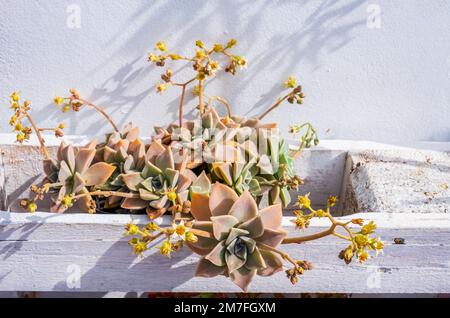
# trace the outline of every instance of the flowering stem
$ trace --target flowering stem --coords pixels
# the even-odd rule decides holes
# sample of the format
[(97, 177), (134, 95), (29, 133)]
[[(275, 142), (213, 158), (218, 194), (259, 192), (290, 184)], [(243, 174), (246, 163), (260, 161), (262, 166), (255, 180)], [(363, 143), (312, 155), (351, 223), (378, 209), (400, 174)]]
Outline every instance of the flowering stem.
[(96, 192), (91, 192), (74, 196), (73, 198), (74, 200), (77, 199), (88, 196), (104, 196), (106, 197), (115, 196), (127, 198), (138, 198), (140, 197), (139, 194), (128, 193), (113, 191), (94, 191)]
[(195, 80), (195, 78), (192, 79), (184, 83), (172, 83), (173, 85), (182, 87), (182, 92), (180, 100), (179, 111), (179, 125), (181, 128), (183, 121), (183, 107), (186, 91), (187, 86)]
[(281, 103), (287, 99), (292, 93), (290, 93), (288, 94), (282, 98), (277, 100), (277, 102), (266, 110), (263, 114), (258, 117), (259, 120), (261, 120), (265, 117), (272, 111), (281, 105)]
[(199, 80), (199, 111), (201, 115), (204, 113), (204, 109), (203, 94), (204, 96), (203, 89), (203, 80)]
[(270, 251), (278, 254), (285, 260), (289, 262), (295, 266), (296, 267), (298, 266), (295, 260), (291, 258), (288, 254), (277, 249), (262, 243), (257, 243), (258, 247), (259, 247), (263, 250)]
[(282, 244), (290, 244), (295, 243), (299, 244), (305, 242), (314, 240), (322, 238), (327, 236), (333, 234), (335, 229), (337, 226), (337, 224), (332, 224), (330, 228), (324, 231), (310, 235), (299, 237), (287, 238), (282, 241)]
[(84, 99), (78, 98), (79, 101), (92, 107), (106, 118), (108, 122), (112, 125), (113, 129), (117, 132), (119, 132), (119, 130), (118, 128), (111, 118), (103, 109), (96, 105)]
[(220, 102), (223, 106), (224, 105), (227, 111), (229, 117), (233, 116), (232, 115), (231, 110), (231, 108), (227, 100), (219, 96), (217, 96), (209, 97), (205, 95), (205, 97), (209, 98), (207, 105), (208, 106), (210, 105), (212, 101), (216, 100)]
[(25, 112), (25, 114), (31, 125), (32, 125), (33, 129), (35, 132), (41, 147), (41, 149), (45, 157), (46, 160), (51, 159), (49, 152), (45, 145), (45, 141), (43, 138), (39, 129), (34, 122), (32, 118), (28, 113), (29, 112)]

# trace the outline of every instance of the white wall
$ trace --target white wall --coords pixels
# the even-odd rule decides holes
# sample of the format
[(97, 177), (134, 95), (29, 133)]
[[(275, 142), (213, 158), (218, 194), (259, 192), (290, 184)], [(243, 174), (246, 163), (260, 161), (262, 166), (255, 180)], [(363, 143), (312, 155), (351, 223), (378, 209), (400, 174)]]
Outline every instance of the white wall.
[[(209, 43), (234, 37), (241, 41), (235, 51), (249, 57), (249, 68), (233, 79), (227, 74), (209, 84), (212, 93), (222, 94), (232, 102), (234, 111), (243, 114), (258, 114), (280, 94), (280, 83), (291, 73), (301, 78), (307, 97), (306, 105), (299, 107), (287, 104), (279, 111), (270, 116), (270, 120), (277, 120), (285, 126), (296, 122), (311, 121), (318, 127), (322, 138), (366, 139), (393, 142), (417, 140), (450, 141), (450, 0), (409, 0), (271, 1), (190, 1), (85, 0), (57, 1), (1, 0), (0, 23), (0, 101), (6, 106), (0, 107), (1, 132), (9, 132), (7, 97), (13, 89), (21, 90), (25, 97), (32, 100), (37, 118), (46, 126), (63, 121), (70, 126), (69, 133), (98, 135), (108, 129), (99, 127), (102, 119), (90, 112), (81, 112), (76, 115), (60, 114), (51, 103), (52, 97), (76, 86), (81, 93), (104, 106), (119, 123), (132, 120), (143, 127), (147, 135), (152, 125), (168, 123), (176, 118), (177, 98), (176, 89), (160, 97), (155, 91), (159, 70), (146, 63), (146, 54), (156, 41), (162, 39), (171, 47), (187, 53), (196, 39), (200, 38)], [(70, 28), (67, 24), (71, 3), (80, 8), (81, 28)], [(186, 69), (178, 74), (187, 79)], [(376, 16), (379, 8), (382, 12), (378, 21)]]

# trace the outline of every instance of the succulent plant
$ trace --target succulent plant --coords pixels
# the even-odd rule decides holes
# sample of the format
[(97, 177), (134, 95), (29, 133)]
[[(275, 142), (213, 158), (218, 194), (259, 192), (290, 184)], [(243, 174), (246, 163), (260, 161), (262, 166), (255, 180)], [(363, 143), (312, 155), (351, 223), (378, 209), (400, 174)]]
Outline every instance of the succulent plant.
[[(52, 211), (62, 213), (69, 207), (62, 202), (66, 196), (80, 194), (80, 193), (89, 194), (88, 188), (103, 185), (110, 177), (116, 169), (114, 166), (105, 162), (99, 162), (92, 165), (93, 160), (96, 152), (95, 149), (96, 142), (92, 142), (84, 147), (77, 148), (61, 143), (57, 153), (57, 160), (50, 159), (44, 160), (44, 170), (49, 181), (54, 184), (60, 184), (58, 195), (51, 209)], [(92, 198), (88, 195), (82, 198), (80, 208), (92, 213)]]
[(202, 193), (193, 192), (191, 212), (196, 221), (191, 228), (209, 233), (208, 236), (199, 237), (197, 243), (188, 243), (189, 247), (196, 253), (202, 256), (196, 271), (196, 276), (209, 277), (220, 275), (228, 276), (232, 281), (245, 291), (255, 275), (268, 276), (282, 270), (282, 258), (272, 250), (277, 248), (287, 234), (281, 227), (282, 215), (282, 209), (280, 204), (270, 206), (258, 212), (257, 204), (250, 193), (246, 191), (240, 197), (230, 188), (223, 184), (215, 183), (211, 188), (210, 195)]

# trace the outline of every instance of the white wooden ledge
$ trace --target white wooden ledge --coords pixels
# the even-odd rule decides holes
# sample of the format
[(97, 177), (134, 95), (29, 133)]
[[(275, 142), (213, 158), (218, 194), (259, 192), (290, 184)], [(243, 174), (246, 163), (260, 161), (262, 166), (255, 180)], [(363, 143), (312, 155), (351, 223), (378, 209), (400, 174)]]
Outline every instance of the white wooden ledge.
[[(402, 147), (358, 141), (324, 141), (319, 147), (305, 151), (296, 163), (298, 174), (307, 180), (302, 193), (312, 192), (314, 202), (325, 202), (329, 195), (339, 194), (341, 204), (335, 213), (341, 215), (358, 212), (366, 212), (341, 217), (345, 220), (356, 217), (377, 221), (377, 233), (386, 243), (385, 253), (361, 266), (356, 262), (346, 266), (336, 255), (346, 246), (346, 242), (331, 237), (301, 245), (289, 245), (282, 247), (295, 258), (310, 260), (317, 268), (305, 273), (293, 287), (282, 272), (268, 278), (257, 277), (250, 286), (250, 292), (287, 293), (450, 293), (450, 191), (444, 187), (446, 183), (450, 184), (450, 143), (425, 143)], [(0, 291), (81, 291), (106, 292), (119, 291), (155, 292), (162, 291), (185, 292), (240, 292), (227, 278), (204, 279), (192, 277), (198, 258), (186, 248), (169, 259), (158, 254), (156, 241), (144, 259), (134, 258), (123, 234), (125, 225), (131, 221), (142, 224), (148, 222), (145, 216), (117, 215), (92, 215), (73, 213), (59, 215), (43, 212), (33, 213), (0, 212)], [(42, 171), (38, 147), (33, 143), (19, 148), (12, 143), (13, 135), (0, 135), (0, 205), (3, 210), (18, 211), (17, 199), (26, 195), (29, 185), (39, 179)], [(326, 220), (315, 219), (305, 234), (324, 230), (327, 226)], [(289, 218), (291, 211), (285, 210), (284, 224), (293, 235), (301, 234), (293, 228)], [(80, 137), (68, 137), (69, 141), (81, 144), (88, 140)], [(58, 141), (47, 137), (47, 143), (53, 152)], [(403, 239), (405, 244), (394, 244), (395, 237)]]

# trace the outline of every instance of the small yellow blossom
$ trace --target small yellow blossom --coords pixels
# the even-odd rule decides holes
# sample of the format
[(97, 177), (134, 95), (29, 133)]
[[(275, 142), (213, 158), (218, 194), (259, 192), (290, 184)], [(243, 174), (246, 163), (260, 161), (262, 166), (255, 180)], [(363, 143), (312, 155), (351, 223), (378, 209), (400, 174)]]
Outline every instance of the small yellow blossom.
[(284, 82), (284, 86), (287, 88), (295, 88), (296, 86), (297, 81), (296, 77), (293, 76), (289, 76), (287, 80)]
[(344, 251), (342, 256), (345, 262), (348, 264), (351, 262), (354, 255), (353, 251), (350, 247), (348, 248)]
[(34, 213), (37, 209), (37, 206), (35, 202), (30, 202), (27, 207), (27, 208), (30, 213)]
[(320, 218), (324, 217), (326, 214), (326, 212), (322, 209), (318, 209), (316, 212), (316, 216)]
[(239, 67), (242, 69), (245, 69), (247, 66), (248, 62), (246, 58), (244, 57), (238, 56), (234, 56), (234, 59)]
[(138, 240), (133, 246), (133, 254), (138, 255), (142, 255), (142, 253), (148, 249), (148, 246), (146, 242)]
[(206, 74), (203, 72), (198, 72), (197, 77), (195, 77), (199, 80), (204, 80), (206, 78)]
[(163, 51), (163, 52), (167, 50), (167, 47), (165, 43), (161, 41), (156, 43), (156, 48), (161, 51)]
[(185, 237), (187, 242), (194, 243), (198, 242), (198, 237), (193, 233), (189, 231), (189, 232), (186, 233)]
[(160, 251), (162, 255), (166, 255), (166, 256), (170, 257), (172, 250), (173, 252), (173, 247), (171, 242), (167, 240), (168, 241), (163, 242), (160, 248)]
[(177, 60), (181, 59), (181, 56), (177, 54), (171, 54), (167, 55), (173, 60)]
[(152, 53), (149, 53), (148, 61), (149, 60), (151, 62), (157, 62), (159, 59), (160, 58), (156, 55)]
[(177, 195), (175, 191), (173, 190), (172, 190), (168, 192), (167, 195), (167, 196), (170, 202), (171, 201), (173, 204), (177, 198)]
[(15, 124), (14, 129), (16, 131), (21, 132), (23, 129), (23, 127), (21, 123), (19, 122)]
[(61, 111), (65, 113), (65, 112), (69, 112), (71, 110), (71, 106), (69, 104), (65, 104), (62, 108)]
[(215, 45), (214, 43), (213, 50), (213, 51), (217, 53), (223, 51), (224, 49), (222, 45), (223, 44), (217, 43)]
[(167, 90), (168, 86), (168, 84), (163, 83), (159, 83), (157, 86), (157, 92), (161, 94), (166, 90)]
[(227, 48), (231, 48), (237, 44), (237, 40), (233, 38), (231, 39), (230, 39), (226, 46)]
[(154, 232), (158, 230), (159, 230), (159, 226), (155, 223), (154, 222), (150, 222), (146, 227), (149, 231)]
[(71, 195), (66, 195), (66, 197), (65, 195), (61, 201), (61, 203), (64, 207), (68, 208), (71, 208), (73, 205), (73, 196)]
[(300, 208), (304, 208), (309, 209), (311, 206), (311, 200), (309, 198), (309, 194), (310, 196), (309, 192), (307, 195), (303, 196), (298, 196), (298, 206), (299, 204)]
[(374, 221), (370, 221), (369, 223), (363, 226), (361, 230), (361, 234), (366, 235), (373, 233), (376, 229), (376, 223), (375, 225)]
[(328, 202), (327, 202), (329, 207), (331, 207), (335, 206), (338, 200), (336, 196), (331, 196), (328, 198)]
[(63, 104), (65, 100), (64, 98), (60, 96), (55, 96), (53, 100), (56, 105), (58, 105), (58, 106)]
[(25, 100), (24, 105), (25, 108), (29, 107), (31, 103), (29, 100)]
[(202, 50), (197, 50), (195, 56), (198, 59), (202, 59), (206, 57), (206, 55), (204, 51)]
[(204, 48), (204, 44), (201, 40), (197, 40), (195, 43), (196, 46), (203, 49)]
[(186, 232), (186, 226), (185, 228), (184, 224), (181, 223), (179, 224), (175, 227), (175, 233), (180, 236), (182, 237), (185, 236)]
[(18, 133), (16, 137), (16, 141), (19, 143), (23, 143), (25, 139), (25, 135), (22, 133)]
[(58, 126), (59, 129), (64, 129), (65, 128), (65, 124), (64, 123), (60, 123)]
[(369, 242), (369, 240), (367, 236), (365, 235), (356, 235), (354, 238), (355, 243), (359, 246), (357, 247), (363, 248), (367, 246)]
[(137, 235), (139, 232), (139, 227), (137, 225), (130, 223), (131, 224), (127, 224), (125, 228), (126, 229), (125, 236), (133, 235)]
[(358, 251), (357, 257), (358, 255), (358, 259), (360, 263), (363, 263), (369, 259), (369, 254), (365, 251), (360, 251), (359, 253)]
[(20, 98), (19, 95), (19, 93), (15, 91), (16, 92), (13, 92), (10, 96), (11, 100), (14, 102), (18, 102)]

